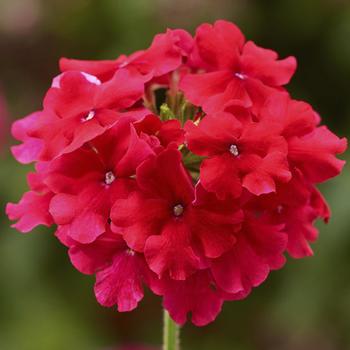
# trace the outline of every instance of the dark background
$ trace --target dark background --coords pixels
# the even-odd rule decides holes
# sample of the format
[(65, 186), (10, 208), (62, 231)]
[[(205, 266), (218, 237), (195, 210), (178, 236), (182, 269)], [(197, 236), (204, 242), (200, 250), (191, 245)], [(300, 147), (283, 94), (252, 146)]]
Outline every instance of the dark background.
[[(310, 102), (333, 131), (342, 136), (350, 135), (350, 2), (345, 0), (276, 0), (272, 1), (188, 0), (0, 0), (0, 85), (7, 107), (9, 120), (20, 118), (41, 107), (42, 98), (52, 79), (58, 72), (57, 61), (62, 56), (89, 59), (115, 58), (121, 53), (128, 53), (147, 47), (155, 34), (166, 29), (180, 27), (193, 31), (202, 22), (223, 18), (236, 22), (248, 38), (262, 46), (275, 49), (282, 56), (295, 55), (299, 63), (297, 72), (290, 86), (293, 97)], [(319, 241), (314, 245), (315, 257), (297, 261), (291, 259), (284, 269), (272, 273), (269, 279), (245, 301), (226, 303), (216, 322), (204, 328), (197, 328), (188, 324), (182, 332), (183, 349), (256, 350), (343, 350), (350, 347), (350, 236), (349, 227), (350, 174), (347, 166), (342, 176), (321, 187), (332, 208), (333, 216), (329, 225), (319, 224), (321, 232)], [(52, 235), (53, 230), (39, 229), (33, 234), (23, 235), (10, 228), (8, 220), (1, 214), (0, 230), (0, 350), (100, 350), (130, 342), (159, 344), (161, 337), (161, 308), (159, 299), (148, 294), (137, 310), (127, 314), (118, 314), (116, 310), (103, 308), (96, 303), (93, 293), (93, 277), (85, 276), (74, 270), (69, 261), (65, 250)], [(2, 212), (7, 201), (17, 201), (26, 189), (25, 175), (32, 167), (17, 164), (10, 154), (7, 147), (3, 147), (0, 169), (0, 203)], [(8, 136), (7, 144), (13, 143)]]

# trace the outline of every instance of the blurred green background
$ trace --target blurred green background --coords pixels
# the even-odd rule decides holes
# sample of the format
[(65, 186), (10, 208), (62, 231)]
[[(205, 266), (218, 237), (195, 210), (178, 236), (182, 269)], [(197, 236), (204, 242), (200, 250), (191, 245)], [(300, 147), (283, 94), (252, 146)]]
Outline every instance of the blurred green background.
[[(235, 0), (70, 0), (0, 0), (0, 87), (7, 102), (9, 119), (17, 119), (41, 107), (42, 98), (52, 79), (58, 72), (57, 61), (62, 56), (89, 59), (113, 58), (120, 54), (147, 47), (156, 33), (169, 28), (181, 27), (191, 31), (202, 22), (223, 18), (236, 22), (247, 36), (262, 46), (275, 49), (283, 56), (294, 54), (298, 59), (299, 67), (290, 87), (293, 97), (307, 100), (319, 111), (330, 128), (341, 136), (350, 135), (350, 2), (346, 0)], [(267, 282), (257, 289), (245, 301), (226, 303), (216, 322), (201, 329), (187, 324), (182, 333), (183, 350), (216, 349), (223, 350), (342, 350), (350, 348), (350, 223), (349, 219), (350, 173), (347, 166), (342, 176), (329, 182), (322, 189), (332, 208), (333, 216), (329, 225), (319, 224), (321, 232), (320, 239), (314, 246), (315, 254), (313, 258), (296, 261), (291, 259), (284, 269), (272, 273)], [(0, 350), (103, 350), (131, 342), (159, 344), (161, 337), (161, 308), (159, 299), (148, 294), (137, 310), (127, 314), (118, 314), (116, 310), (103, 308), (96, 303), (93, 293), (93, 278), (74, 271), (63, 248), (54, 237), (51, 230), (39, 229), (33, 234), (23, 235), (10, 228), (8, 220), (1, 213), (0, 256)], [(2, 212), (7, 201), (18, 201), (22, 192), (26, 190), (25, 175), (32, 167), (18, 165), (6, 148), (0, 156), (0, 199)]]

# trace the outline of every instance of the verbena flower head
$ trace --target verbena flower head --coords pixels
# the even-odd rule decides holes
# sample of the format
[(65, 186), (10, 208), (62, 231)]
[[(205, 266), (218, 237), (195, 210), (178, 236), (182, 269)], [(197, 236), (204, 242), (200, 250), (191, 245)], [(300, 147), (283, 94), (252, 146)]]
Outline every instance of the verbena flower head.
[(204, 24), (198, 28), (194, 37), (182, 30), (169, 30), (164, 34), (157, 35), (148, 49), (109, 61), (84, 61), (61, 59), (61, 74), (55, 78), (45, 97), (42, 109), (13, 124), (13, 136), (23, 143), (13, 147), (13, 155), (22, 163), (35, 162), (35, 172), (28, 175), (29, 190), (17, 204), (7, 204), (7, 214), (19, 231), (28, 232), (38, 225), (57, 225), (56, 237), (67, 247), (72, 264), (82, 273), (96, 275), (95, 294), (99, 303), (123, 311), (132, 311), (143, 297), (145, 286), (162, 297), (164, 306), (177, 323), (183, 324), (190, 312), (192, 322), (200, 327), (216, 319), (224, 301), (243, 299), (265, 280), (271, 271), (283, 267), (286, 253), (297, 259), (313, 254), (310, 244), (318, 238), (314, 222), (318, 218), (328, 221), (330, 214), (326, 202), (315, 186), (339, 174), (345, 162), (335, 157), (346, 149), (346, 140), (338, 138), (325, 126), (320, 126), (320, 117), (309, 104), (292, 99), (285, 88), (296, 68), (296, 58), (279, 59), (274, 51), (262, 48), (245, 39), (238, 27), (226, 21), (217, 21), (214, 25)]

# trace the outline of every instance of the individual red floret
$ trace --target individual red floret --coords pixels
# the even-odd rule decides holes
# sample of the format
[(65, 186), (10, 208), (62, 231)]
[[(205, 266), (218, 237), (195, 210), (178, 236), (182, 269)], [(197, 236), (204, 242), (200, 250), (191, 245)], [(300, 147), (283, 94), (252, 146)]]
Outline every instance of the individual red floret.
[(223, 112), (210, 116), (206, 116), (200, 121), (198, 126), (189, 121), (185, 126), (188, 148), (197, 155), (209, 157), (202, 162), (200, 170), (202, 184), (206, 190), (216, 193), (220, 199), (228, 195), (239, 196), (243, 187), (256, 195), (275, 191), (276, 183), (289, 181), (291, 177), (287, 161), (287, 144), (283, 137), (279, 136), (279, 126), (271, 122), (255, 122), (251, 121), (241, 122), (230, 113)]
[(285, 262), (285, 258), (283, 254), (286, 248), (288, 239), (283, 224), (276, 224), (265, 215), (258, 218), (254, 216), (254, 212), (246, 211), (244, 223), (240, 232), (236, 235), (237, 241), (233, 248), (222, 256), (217, 259), (212, 260), (211, 268), (214, 279), (219, 287), (228, 293), (249, 292), (252, 288), (260, 285), (267, 277), (270, 271), (281, 268)]
[(139, 138), (129, 118), (123, 118), (111, 129), (101, 136), (91, 141), (89, 145), (74, 152), (62, 156), (51, 162), (45, 181), (52, 191), (56, 193), (50, 204), (50, 211), (55, 221), (60, 227), (57, 234), (61, 240), (65, 241), (70, 238), (81, 243), (90, 243), (103, 233), (110, 214), (110, 210), (115, 201), (120, 198), (125, 198), (135, 186), (135, 180), (131, 177), (135, 175), (137, 166), (144, 160), (154, 153), (152, 148), (146, 141)]
[[(29, 161), (36, 158), (39, 147), (42, 147), (38, 156), (40, 160), (50, 160), (62, 154), (71, 152), (82, 146), (86, 142), (100, 135), (113, 126), (120, 117), (123, 109), (131, 106), (142, 97), (144, 89), (144, 82), (140, 75), (126, 70), (119, 70), (109, 82), (101, 84), (97, 78), (80, 72), (71, 72), (65, 73), (55, 80), (45, 97), (43, 111), (32, 115), (23, 121), (14, 125), (13, 131), (24, 143), (19, 150), (15, 149), (14, 154), (18, 153), (21, 161)], [(36, 140), (41, 140), (42, 146)]]
[(207, 113), (221, 111), (225, 105), (233, 100), (240, 100), (248, 107), (258, 108), (270, 93), (288, 83), (296, 68), (296, 61), (294, 57), (289, 57), (283, 60), (278, 60), (277, 54), (273, 51), (256, 46), (252, 41), (245, 42), (245, 38), (237, 26), (227, 21), (219, 20), (212, 25), (206, 24), (199, 26), (196, 33), (194, 51), (192, 57), (192, 64), (200, 70), (204, 69), (206, 73), (200, 74), (196, 73), (187, 75), (183, 78), (180, 87), (191, 102), (202, 107)]
[(191, 321), (198, 326), (203, 326), (215, 320), (221, 309), (224, 300), (238, 300), (247, 296), (248, 292), (240, 292), (232, 294), (226, 293), (218, 287), (209, 269), (198, 271), (183, 281), (175, 280), (165, 277), (161, 280), (159, 284), (154, 287), (154, 292), (163, 296), (163, 305), (170, 315), (178, 324), (182, 325), (186, 322), (188, 314), (191, 314)]
[(118, 304), (118, 311), (130, 311), (137, 307), (138, 302), (143, 298), (143, 291), (142, 284), (147, 278), (147, 274), (152, 274), (144, 260), (144, 257), (129, 250), (124, 245), (124, 250), (113, 256), (112, 264), (108, 267), (96, 273), (96, 283), (94, 288), (97, 300), (104, 306), (110, 307)]
[(181, 153), (173, 149), (168, 149), (144, 162), (137, 170), (137, 178), (138, 190), (133, 193), (126, 199), (116, 201), (111, 214), (113, 228), (121, 232), (129, 247), (138, 252), (144, 252), (147, 261), (151, 269), (160, 276), (169, 275), (172, 279), (183, 280), (203, 266), (204, 257), (218, 257), (231, 248), (235, 241), (234, 233), (237, 229), (242, 218), (241, 212), (237, 211), (232, 201), (223, 202), (215, 200), (215, 196), (210, 196), (210, 201), (204, 201), (200, 204), (194, 204), (195, 192), (192, 182), (181, 162)]
[(197, 272), (183, 281), (178, 281), (167, 278), (162, 281), (163, 286), (161, 293), (163, 296), (163, 306), (170, 314), (173, 320), (182, 326), (186, 322), (188, 312), (192, 315), (191, 319), (194, 324), (198, 326), (203, 326), (213, 321), (221, 310), (223, 300), (219, 292), (215, 289), (213, 281), (208, 270), (205, 270)]
[(117, 306), (120, 312), (130, 311), (137, 307), (138, 302), (144, 297), (143, 285), (148, 284), (152, 285), (152, 280), (156, 281), (156, 275), (148, 268), (143, 256), (129, 249), (120, 234), (114, 233), (107, 229), (107, 231), (99, 237), (92, 243), (88, 244), (71, 243), (69, 250), (69, 254), (72, 264), (81, 272), (87, 274), (96, 274), (96, 281), (94, 289), (98, 302), (102, 305), (108, 307)]

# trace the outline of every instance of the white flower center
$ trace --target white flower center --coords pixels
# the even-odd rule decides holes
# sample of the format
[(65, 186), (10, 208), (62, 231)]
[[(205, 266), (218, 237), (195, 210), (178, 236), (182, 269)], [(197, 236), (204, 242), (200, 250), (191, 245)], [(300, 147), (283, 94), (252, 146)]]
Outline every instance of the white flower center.
[(82, 121), (85, 122), (90, 120), (94, 118), (95, 116), (95, 111), (93, 110), (91, 110), (86, 116), (82, 118)]
[(230, 145), (229, 149), (230, 153), (236, 157), (239, 155), (239, 151), (237, 145), (233, 144), (231, 145)]
[(241, 73), (237, 73), (239, 72), (235, 73), (235, 76), (241, 80), (245, 80), (246, 79), (246, 75)]
[(130, 256), (134, 256), (135, 255), (135, 251), (129, 248), (128, 250), (127, 248), (126, 254)]
[(173, 208), (173, 212), (174, 216), (178, 217), (182, 215), (184, 210), (184, 207), (180, 204), (176, 205)]
[(105, 176), (105, 184), (109, 185), (113, 183), (114, 182), (116, 178), (113, 172), (111, 171), (110, 171), (106, 173)]

